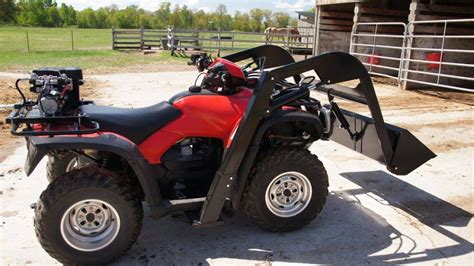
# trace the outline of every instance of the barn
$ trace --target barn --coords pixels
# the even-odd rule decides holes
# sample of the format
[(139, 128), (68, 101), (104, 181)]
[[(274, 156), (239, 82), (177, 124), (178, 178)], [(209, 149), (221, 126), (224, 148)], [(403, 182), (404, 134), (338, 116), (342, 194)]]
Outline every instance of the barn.
[(336, 50), (348, 52), (356, 56), (364, 63), (371, 74), (385, 77), (396, 80), (402, 88), (420, 88), (426, 86), (433, 86), (448, 89), (474, 92), (474, 1), (468, 0), (315, 0), (315, 13), (304, 11), (297, 12), (299, 20), (299, 30), (305, 32), (311, 29), (313, 37), (313, 55)]

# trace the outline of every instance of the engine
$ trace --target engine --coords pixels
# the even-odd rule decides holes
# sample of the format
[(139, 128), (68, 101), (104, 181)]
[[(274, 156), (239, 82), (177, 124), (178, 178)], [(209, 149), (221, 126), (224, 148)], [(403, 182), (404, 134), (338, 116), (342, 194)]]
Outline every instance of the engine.
[(39, 110), (43, 116), (65, 116), (70, 115), (71, 111), (77, 108), (80, 104), (79, 91), (79, 86), (83, 84), (82, 77), (82, 70), (77, 68), (64, 68), (60, 69), (56, 68), (43, 68), (32, 71), (34, 72), (29, 79), (29, 83), (31, 84), (30, 91), (38, 94), (37, 103)]
[(196, 197), (205, 196), (217, 170), (222, 156), (222, 141), (217, 139), (207, 138), (187, 138), (177, 143), (173, 146), (163, 155), (162, 160), (163, 165), (170, 173), (167, 175), (168, 181), (171, 185), (177, 185), (182, 187), (183, 192), (188, 196), (192, 196)]

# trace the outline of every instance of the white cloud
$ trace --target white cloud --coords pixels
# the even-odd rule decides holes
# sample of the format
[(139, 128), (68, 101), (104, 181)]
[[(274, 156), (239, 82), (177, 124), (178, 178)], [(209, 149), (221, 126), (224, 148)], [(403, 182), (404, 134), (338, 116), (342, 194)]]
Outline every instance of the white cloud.
[(183, 3), (186, 5), (192, 7), (199, 3), (199, 0), (188, 0)]
[(201, 10), (202, 10), (207, 13), (211, 11), (211, 8), (206, 6), (202, 6), (201, 8), (201, 6), (196, 9)]
[(276, 8), (282, 9), (295, 10), (303, 10), (308, 9), (314, 6), (314, 0), (298, 0), (293, 3), (288, 3), (290, 2), (286, 1), (279, 0), (272, 3), (274, 4)]

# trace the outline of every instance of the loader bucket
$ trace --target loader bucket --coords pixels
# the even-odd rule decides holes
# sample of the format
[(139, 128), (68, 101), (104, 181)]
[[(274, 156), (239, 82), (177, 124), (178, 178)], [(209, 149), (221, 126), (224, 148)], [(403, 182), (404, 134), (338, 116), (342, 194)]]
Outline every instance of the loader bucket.
[[(326, 93), (331, 97), (333, 96), (367, 105), (371, 114), (371, 118), (356, 113), (341, 109), (342, 116), (347, 120), (350, 130), (356, 133), (356, 137), (352, 136), (346, 128), (339, 128), (335, 127), (330, 139), (378, 161), (385, 165), (390, 172), (399, 175), (406, 175), (432, 158), (436, 155), (407, 130), (396, 126), (385, 123), (381, 111), (370, 76), (364, 66), (357, 58), (345, 53), (334, 52), (320, 55), (310, 59), (313, 68), (318, 75), (323, 85), (319, 86), (316, 90)], [(338, 83), (357, 79), (360, 83), (354, 88), (339, 85)]]
[(436, 155), (407, 130), (390, 124), (383, 125), (388, 134), (390, 146), (392, 147), (393, 153), (390, 161), (386, 162), (377, 133), (376, 126), (371, 118), (355, 113), (346, 110), (342, 110), (346, 119), (349, 123), (351, 129), (361, 133), (360, 139), (356, 140), (352, 139), (346, 130), (339, 127), (335, 127), (330, 139), (382, 163), (386, 165), (389, 171), (397, 175), (407, 175), (430, 159), (435, 157)]

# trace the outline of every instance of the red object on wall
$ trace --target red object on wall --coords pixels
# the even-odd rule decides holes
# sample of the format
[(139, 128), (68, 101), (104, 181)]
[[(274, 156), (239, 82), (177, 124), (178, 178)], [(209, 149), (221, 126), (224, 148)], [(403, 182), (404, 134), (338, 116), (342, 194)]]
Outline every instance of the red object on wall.
[(379, 59), (380, 54), (376, 53), (368, 57), (368, 63), (374, 65), (379, 65), (380, 63), (380, 57)]
[[(440, 62), (441, 60), (441, 53), (439, 52), (431, 52), (433, 53), (428, 53), (426, 56), (426, 60), (432, 62)], [(435, 69), (439, 68), (440, 64), (438, 63), (428, 63), (427, 66), (428, 70)]]

